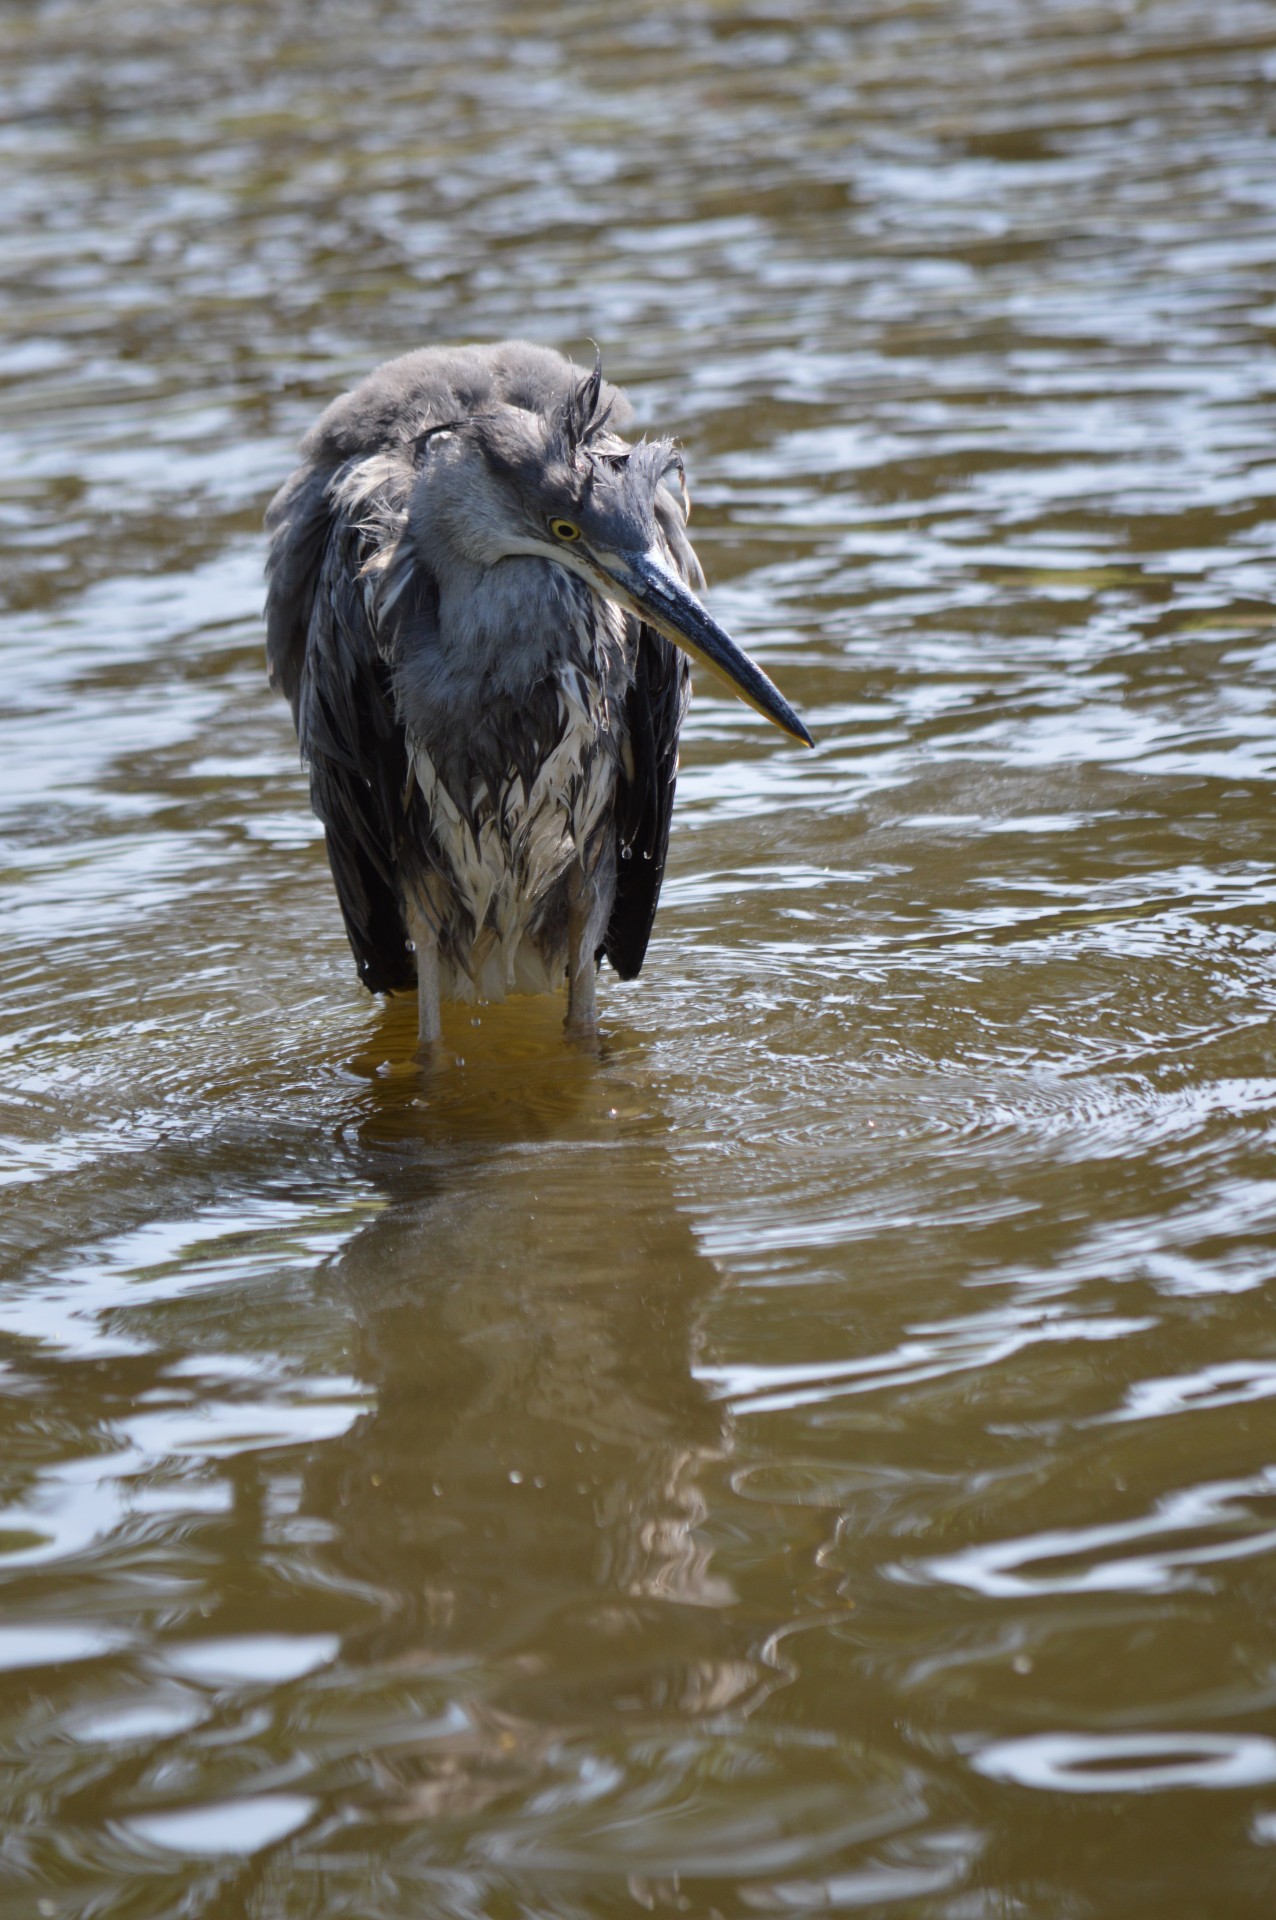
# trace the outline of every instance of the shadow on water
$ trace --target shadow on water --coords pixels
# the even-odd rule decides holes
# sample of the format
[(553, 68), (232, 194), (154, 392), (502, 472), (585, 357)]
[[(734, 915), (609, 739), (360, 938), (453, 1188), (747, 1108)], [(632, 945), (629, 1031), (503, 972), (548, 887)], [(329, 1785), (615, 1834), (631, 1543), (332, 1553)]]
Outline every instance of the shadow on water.
[(387, 1674), (451, 1673), (452, 1731), (404, 1744), (379, 1768), (380, 1792), (401, 1814), (471, 1810), (540, 1771), (549, 1745), (619, 1714), (696, 1713), (733, 1703), (760, 1683), (744, 1639), (729, 1656), (716, 1612), (732, 1603), (730, 1585), (714, 1574), (701, 1483), (730, 1449), (725, 1420), (691, 1376), (698, 1314), (717, 1277), (674, 1206), (668, 1159), (653, 1138), (548, 1154), (524, 1140), (497, 1154), (488, 1134), (486, 1166), (435, 1168), (426, 1193), (400, 1173), (390, 1205), (352, 1240), (324, 1278), (348, 1304), (358, 1329), (353, 1368), (375, 1391), (375, 1410), (319, 1456), (306, 1476), (306, 1507), (333, 1527), (333, 1554), (346, 1574), (381, 1593), (385, 1615), (344, 1650), (347, 1659)]
[(374, 1638), (377, 1656), (402, 1646), (460, 1647), (516, 1663), (525, 1636), (557, 1625), (571, 1634), (577, 1664), (585, 1641), (600, 1633), (608, 1646), (639, 1622), (646, 1602), (717, 1608), (732, 1599), (696, 1529), (705, 1512), (697, 1481), (730, 1450), (726, 1418), (693, 1376), (699, 1316), (720, 1279), (678, 1208), (664, 1120), (623, 1045), (600, 1060), (566, 1050), (552, 1029), (545, 1044), (524, 1011), (500, 1010), (494, 1045), (468, 1034), (465, 1063), (391, 1069), (399, 1085), (380, 1080), (359, 1125), (360, 1149), (375, 1160), (387, 1203), (327, 1268), (321, 1281), (347, 1304), (359, 1329), (354, 1368), (376, 1391), (376, 1409), (327, 1454), (307, 1484), (364, 1577), (383, 1580), (400, 1594), (395, 1622)]

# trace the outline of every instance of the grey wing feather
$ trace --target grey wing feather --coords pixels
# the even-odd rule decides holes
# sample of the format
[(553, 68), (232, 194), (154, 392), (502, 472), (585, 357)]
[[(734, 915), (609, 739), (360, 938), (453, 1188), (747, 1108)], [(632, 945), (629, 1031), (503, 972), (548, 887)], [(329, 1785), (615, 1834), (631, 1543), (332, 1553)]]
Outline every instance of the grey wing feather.
[[(622, 980), (635, 977), (642, 968), (657, 908), (666, 864), (678, 761), (678, 738), (690, 694), (690, 675), (685, 655), (651, 627), (640, 629), (635, 677), (626, 699), (631, 765), (622, 767), (616, 798), (617, 891), (602, 950)], [(692, 589), (702, 590), (705, 579), (685, 533), (685, 504), (663, 493), (658, 498), (658, 517), (669, 558)]]
[(602, 949), (621, 979), (635, 978), (642, 966), (656, 913), (666, 861), (676, 779), (678, 734), (687, 700), (689, 679), (685, 658), (662, 636), (644, 626), (640, 635), (635, 677), (627, 696), (627, 717), (632, 767), (622, 771), (616, 799), (617, 890)]
[(297, 724), (299, 693), (313, 605), (331, 518), (326, 492), (333, 470), (330, 464), (320, 468), (307, 464), (297, 469), (272, 500), (265, 517), (271, 545), (267, 562), (267, 655), (270, 685), (285, 693)]
[[(416, 964), (407, 944), (395, 873), (405, 838), (425, 834), (404, 731), (395, 712), (391, 666), (380, 650), (370, 608), (375, 586), (364, 569), (381, 547), (379, 532), (358, 507), (395, 515), (393, 475), (382, 460), (376, 473), (381, 486), (372, 498), (360, 495), (358, 482), (368, 463), (300, 468), (273, 503), (267, 520), (272, 532), (267, 606), (268, 652), (272, 682), (284, 690), (292, 707), (303, 759), (309, 767), (312, 806), (325, 828), (328, 857), (350, 943), (364, 984), (374, 993), (412, 986)], [(410, 466), (399, 478), (398, 493), (411, 483)]]

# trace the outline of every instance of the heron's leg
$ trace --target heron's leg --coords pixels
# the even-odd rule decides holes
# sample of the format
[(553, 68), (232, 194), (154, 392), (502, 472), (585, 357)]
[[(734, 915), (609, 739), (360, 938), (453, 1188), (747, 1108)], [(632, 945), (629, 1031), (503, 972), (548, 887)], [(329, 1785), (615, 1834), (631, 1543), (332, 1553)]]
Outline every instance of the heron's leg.
[(597, 967), (589, 930), (592, 889), (578, 863), (574, 870), (569, 905), (568, 1007), (565, 1024), (567, 1034), (590, 1038), (598, 1032), (595, 990)]
[(431, 1048), (441, 1039), (439, 958), (437, 936), (425, 912), (413, 900), (407, 902), (407, 917), (410, 936), (414, 944), (418, 979), (418, 1039), (421, 1050)]

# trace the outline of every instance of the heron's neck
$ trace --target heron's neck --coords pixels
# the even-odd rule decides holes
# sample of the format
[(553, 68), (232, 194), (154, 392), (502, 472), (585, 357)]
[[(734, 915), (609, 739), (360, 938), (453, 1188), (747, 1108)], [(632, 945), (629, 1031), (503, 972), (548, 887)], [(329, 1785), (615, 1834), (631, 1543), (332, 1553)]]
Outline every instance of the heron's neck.
[(589, 588), (549, 561), (513, 555), (488, 567), (459, 559), (439, 574), (439, 649), (454, 674), (484, 683), (491, 692), (516, 694), (540, 682), (570, 658), (588, 665), (596, 625), (595, 610)]

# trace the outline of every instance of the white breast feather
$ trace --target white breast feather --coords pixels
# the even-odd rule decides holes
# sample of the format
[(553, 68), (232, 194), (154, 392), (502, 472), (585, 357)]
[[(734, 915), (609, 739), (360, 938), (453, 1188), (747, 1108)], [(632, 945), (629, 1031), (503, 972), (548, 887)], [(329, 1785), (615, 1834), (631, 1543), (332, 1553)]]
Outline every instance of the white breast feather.
[[(456, 968), (441, 955), (441, 990), (444, 997), (464, 1001), (503, 999), (508, 992), (550, 993), (562, 985), (567, 953), (547, 953), (527, 933), (545, 896), (579, 854), (584, 854), (613, 800), (616, 776), (615, 756), (596, 747), (600, 735), (610, 732), (612, 716), (599, 681), (572, 662), (558, 670), (558, 697), (563, 726), (561, 739), (539, 768), (527, 794), (517, 772), (511, 771), (499, 796), (483, 790), (471, 796), (477, 836), (422, 745), (413, 746), (416, 777), (433, 824), (436, 840), (451, 871), (451, 892), (477, 930), (466, 964)], [(602, 645), (620, 644), (620, 617), (609, 606), (599, 624)], [(437, 925), (450, 917), (443, 889), (431, 886), (429, 907)]]

